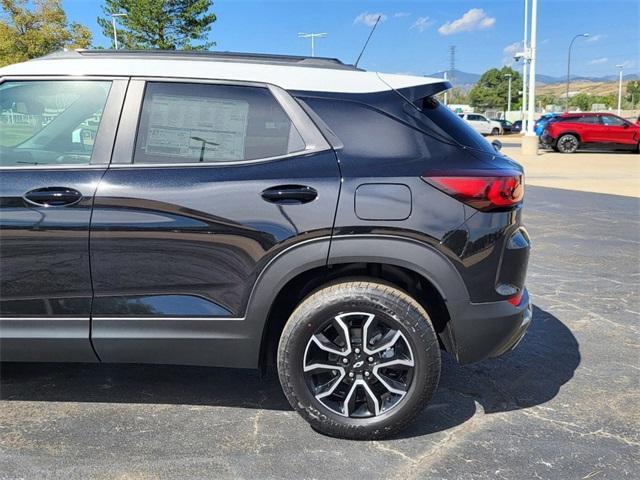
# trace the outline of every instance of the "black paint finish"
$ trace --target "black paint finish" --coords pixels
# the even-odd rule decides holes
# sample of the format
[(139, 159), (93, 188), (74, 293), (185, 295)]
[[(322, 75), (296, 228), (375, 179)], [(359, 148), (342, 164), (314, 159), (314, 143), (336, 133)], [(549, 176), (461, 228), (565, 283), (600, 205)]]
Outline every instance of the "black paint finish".
[[(523, 291), (529, 248), (528, 237), (521, 228), (521, 207), (507, 212), (480, 213), (429, 185), (421, 177), (434, 170), (522, 170), (519, 165), (494, 151), (489, 144), (465, 132), (451, 132), (445, 112), (421, 97), (435, 92), (422, 89), (366, 95), (293, 93), (333, 148), (258, 162), (181, 165), (132, 165), (138, 111), (144, 91), (144, 81), (130, 81), (117, 136), (113, 128), (109, 142), (99, 135), (102, 154), (86, 169), (54, 170), (20, 169), (2, 172), (1, 279), (1, 311), (4, 317), (24, 317), (7, 321), (11, 359), (30, 359), (43, 345), (31, 342), (34, 351), (20, 350), (21, 341), (31, 333), (67, 336), (68, 358), (90, 360), (92, 345), (102, 361), (166, 363), (258, 367), (265, 331), (274, 300), (284, 288), (297, 288), (298, 276), (322, 266), (327, 271), (349, 264), (379, 263), (412, 271), (428, 281), (441, 296), (450, 319), (443, 333), (443, 342), (460, 362), (474, 361), (508, 350), (527, 328), (528, 296), (516, 307), (508, 302), (503, 286)], [(27, 317), (41, 319), (39, 328), (30, 328)], [(56, 348), (56, 360), (65, 351)], [(123, 89), (117, 104), (122, 107)]]
[[(0, 222), (0, 256), (2, 267), (0, 278), (0, 312), (4, 316), (51, 317), (83, 317), (86, 321), (87, 339), (92, 292), (89, 259), (89, 229), (92, 199), (97, 185), (105, 169), (101, 167), (71, 170), (6, 170), (1, 173)], [(54, 185), (72, 188), (82, 194), (82, 199), (72, 205), (47, 207), (34, 205), (22, 198), (27, 192)]]
[[(330, 234), (340, 185), (339, 174), (334, 152), (328, 151), (310, 155), (304, 155), (263, 163), (193, 167), (127, 167), (110, 169), (100, 184), (96, 197), (92, 222), (91, 243), (92, 264), (96, 302), (92, 315), (98, 317), (115, 315), (119, 311), (113, 303), (102, 301), (103, 297), (136, 297), (142, 295), (194, 295), (214, 303), (235, 317), (243, 316), (249, 294), (260, 271), (275, 254), (292, 243)], [(317, 198), (307, 203), (275, 204), (263, 198), (262, 191), (281, 185), (305, 185), (317, 191)], [(180, 312), (163, 312), (158, 315), (179, 316)], [(185, 309), (182, 315), (189, 316), (191, 310)]]

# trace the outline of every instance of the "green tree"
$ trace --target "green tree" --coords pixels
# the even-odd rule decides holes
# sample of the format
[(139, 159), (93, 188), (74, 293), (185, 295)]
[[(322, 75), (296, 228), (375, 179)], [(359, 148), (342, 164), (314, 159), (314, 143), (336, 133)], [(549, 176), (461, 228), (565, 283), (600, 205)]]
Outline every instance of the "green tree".
[(2, 8), (2, 18), (0, 18), (0, 66), (25, 61), (29, 59), (39, 57), (64, 48), (84, 48), (89, 46), (91, 42), (91, 33), (87, 27), (75, 22), (69, 23), (65, 13), (61, 6), (60, 0), (0, 0)]
[(585, 93), (578, 93), (569, 98), (569, 103), (570, 107), (576, 107), (583, 111), (590, 111), (594, 99), (589, 95)]
[(110, 14), (125, 12), (126, 16), (118, 17), (118, 42), (123, 48), (132, 49), (158, 49), (171, 50), (184, 49), (205, 50), (216, 44), (206, 40), (212, 25), (216, 20), (216, 15), (210, 11), (213, 4), (213, 0), (106, 0), (102, 10), (105, 16), (97, 19), (106, 37), (113, 38), (113, 28)]
[(632, 80), (627, 82), (626, 89), (626, 96), (627, 100), (632, 104), (632, 109), (639, 100), (640, 102), (640, 80)]
[(507, 109), (508, 83), (508, 79), (507, 75), (511, 74), (512, 85), (511, 98), (512, 110), (518, 110), (520, 107), (520, 96), (519, 91), (522, 90), (522, 79), (520, 74), (516, 71), (509, 67), (505, 66), (500, 69), (494, 68), (485, 72), (477, 83), (469, 92), (469, 98), (472, 106), (476, 107), (481, 110), (492, 108), (503, 110)]

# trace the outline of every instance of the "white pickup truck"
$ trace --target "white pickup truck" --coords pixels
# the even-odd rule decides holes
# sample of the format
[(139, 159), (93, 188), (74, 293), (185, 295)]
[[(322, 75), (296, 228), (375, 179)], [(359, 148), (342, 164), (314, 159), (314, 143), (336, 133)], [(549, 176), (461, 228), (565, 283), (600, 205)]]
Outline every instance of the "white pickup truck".
[(502, 125), (499, 122), (487, 119), (484, 115), (473, 113), (460, 113), (459, 116), (466, 121), (479, 133), (483, 135), (499, 135), (504, 133)]

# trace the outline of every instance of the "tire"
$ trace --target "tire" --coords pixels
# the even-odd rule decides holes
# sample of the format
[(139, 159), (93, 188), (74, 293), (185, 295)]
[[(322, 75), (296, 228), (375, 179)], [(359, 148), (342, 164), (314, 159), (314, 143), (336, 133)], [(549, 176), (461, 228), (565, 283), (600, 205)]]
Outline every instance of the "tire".
[(345, 281), (324, 287), (307, 297), (293, 312), (284, 328), (279, 344), (277, 361), (279, 378), (288, 401), (315, 430), (326, 435), (348, 439), (369, 440), (385, 438), (395, 434), (406, 427), (431, 399), (438, 385), (441, 363), (439, 344), (428, 314), (421, 305), (407, 294), (391, 286), (371, 281), (355, 281)]
[(491, 135), (495, 136), (499, 135), (500, 131), (498, 128), (493, 128), (491, 132)]
[(575, 135), (571, 134), (564, 134), (559, 137), (555, 143), (555, 147), (558, 152), (563, 153), (574, 153), (579, 147), (579, 140)]

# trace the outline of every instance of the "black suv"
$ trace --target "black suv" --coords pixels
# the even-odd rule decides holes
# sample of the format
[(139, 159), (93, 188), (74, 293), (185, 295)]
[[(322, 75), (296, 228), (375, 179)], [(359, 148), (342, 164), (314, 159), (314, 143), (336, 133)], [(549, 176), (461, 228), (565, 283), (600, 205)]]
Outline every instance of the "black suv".
[(350, 438), (380, 438), (396, 432), (408, 424), (432, 396), (439, 380), (441, 348), (463, 364), (506, 353), (522, 338), (532, 316), (525, 284), (530, 239), (521, 223), (524, 172), (435, 98), (451, 85), (438, 79), (367, 72), (331, 59), (260, 55), (151, 52), (76, 51), (61, 53), (0, 69), (1, 281), (0, 353), (4, 361), (42, 361), (160, 363), (252, 368), (276, 365), (286, 397), (313, 427), (326, 434)]

